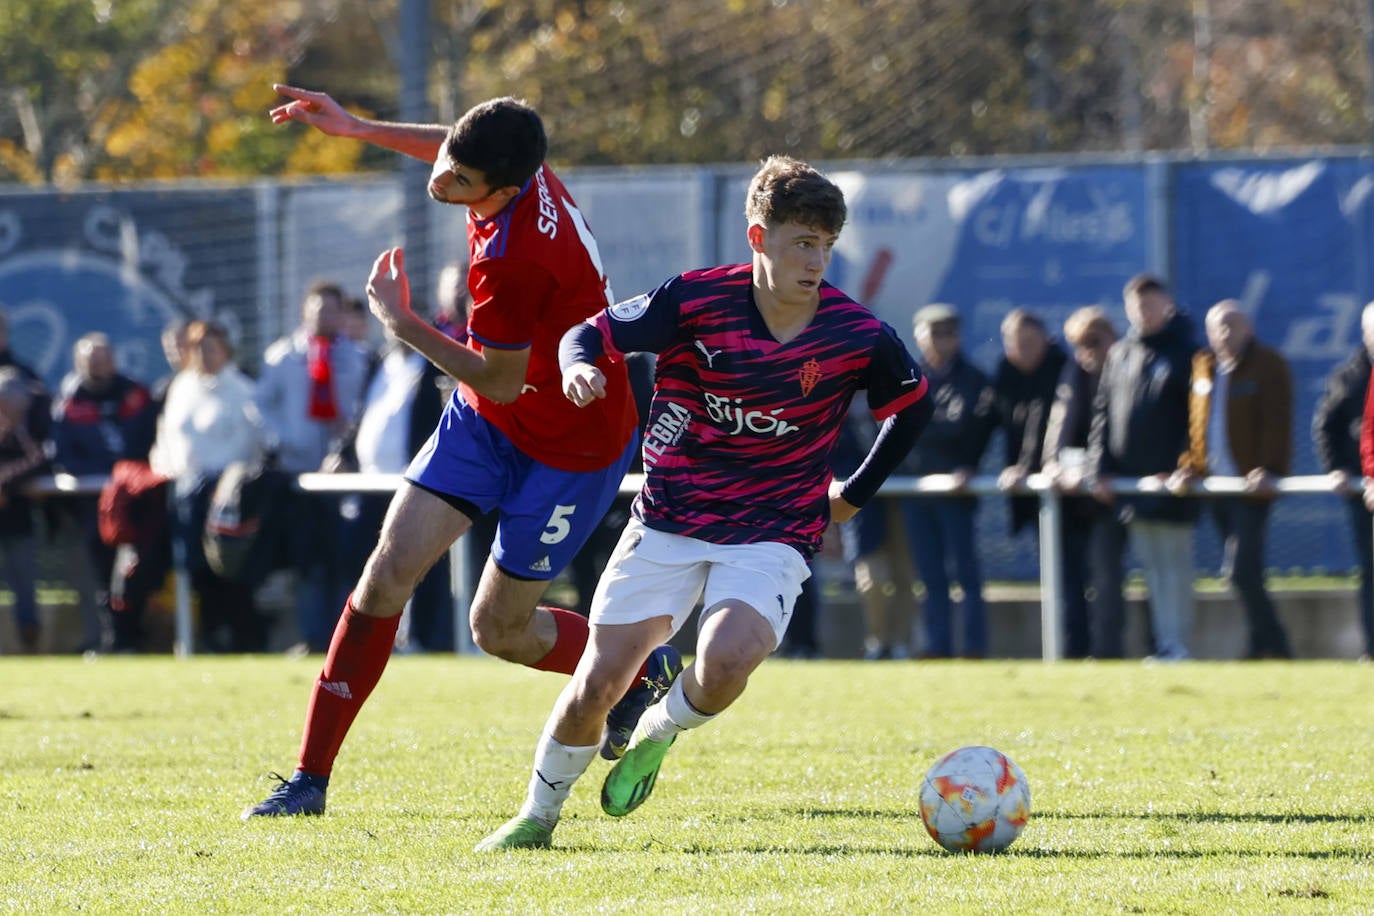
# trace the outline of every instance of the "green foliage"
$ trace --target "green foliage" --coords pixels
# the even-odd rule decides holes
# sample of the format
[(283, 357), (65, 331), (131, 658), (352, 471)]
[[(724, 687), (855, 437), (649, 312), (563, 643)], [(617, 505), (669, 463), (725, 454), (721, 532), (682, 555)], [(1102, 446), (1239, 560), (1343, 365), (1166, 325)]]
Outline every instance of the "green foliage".
[[(1373, 908), (1374, 778), (1367, 765), (1365, 692), (1370, 669), (1352, 662), (1202, 663), (1148, 667), (1136, 662), (1078, 664), (767, 662), (735, 709), (674, 745), (651, 801), (624, 820), (603, 816), (596, 799), (606, 765), (599, 759), (575, 790), (550, 851), (477, 856), (471, 846), (515, 812), (523, 795), (535, 740), (563, 679), (483, 658), (397, 657), (357, 723), (335, 770), (328, 813), (320, 818), (239, 823), (238, 812), (271, 789), (265, 772), (290, 768), (318, 660), (199, 658), (8, 659), (0, 670), (0, 905), (6, 910), (130, 912), (642, 912), (650, 908), (720, 913), (1065, 912), (1229, 913), (1366, 912)], [(972, 742), (990, 744), (1012, 755), (1029, 775), (1034, 809), (1028, 830), (1006, 855), (987, 857), (948, 856), (924, 836), (916, 809), (919, 777), (940, 753)]]
[[(284, 171), (300, 138), (271, 128), (265, 112), (275, 100), (270, 84), (283, 79), (289, 62), (326, 12), (319, 0), (239, 0), (231, 5), (215, 0), (15, 0), (0, 8), (0, 59), (5, 60), (7, 86), (12, 85), (13, 115), (0, 115), (0, 177), (63, 184), (79, 180), (251, 175)], [(312, 171), (352, 171), (359, 156), (354, 144), (336, 144), (331, 156), (311, 158)]]
[(8, 140), (8, 154), (0, 164), (14, 178), (53, 180), (62, 175), (82, 175), (84, 164), (94, 156), (113, 109), (128, 98), (127, 82), (138, 55), (128, 49), (144, 48), (159, 41), (176, 0), (122, 0), (116, 3), (87, 0), (10, 0), (0, 6), (0, 58), (3, 62), (9, 104), (0, 109), (0, 135)]

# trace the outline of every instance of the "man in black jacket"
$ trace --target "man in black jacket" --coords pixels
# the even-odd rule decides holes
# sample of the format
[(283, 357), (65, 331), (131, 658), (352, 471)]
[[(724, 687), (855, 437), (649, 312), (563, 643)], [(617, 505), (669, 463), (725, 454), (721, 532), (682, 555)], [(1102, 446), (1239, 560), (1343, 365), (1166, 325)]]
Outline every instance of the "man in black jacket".
[[(107, 335), (94, 331), (79, 338), (73, 346), (73, 370), (63, 379), (52, 407), (51, 434), (55, 469), (74, 475), (108, 475), (118, 460), (146, 460), (156, 428), (156, 407), (147, 387), (118, 371), (114, 347)], [(84, 640), (81, 649), (125, 652), (137, 650), (140, 638), (132, 615), (117, 615), (111, 604), (115, 550), (101, 540), (98, 525), (98, 497), (80, 496), (65, 501), (67, 510), (78, 525), (95, 580), (93, 594), (83, 581), (82, 596)]]
[(1335, 492), (1345, 497), (1359, 568), (1359, 617), (1364, 639), (1364, 655), (1374, 657), (1374, 533), (1371, 528), (1374, 518), (1364, 504), (1359, 483), (1361, 472), (1359, 445), (1365, 400), (1371, 372), (1371, 356), (1374, 352), (1374, 301), (1364, 307), (1361, 320), (1362, 344), (1346, 361), (1335, 368), (1327, 378), (1324, 392), (1314, 412), (1312, 434), (1317, 457), (1328, 473)]
[[(1192, 355), (1197, 347), (1192, 322), (1179, 311), (1162, 281), (1143, 273), (1129, 280), (1123, 293), (1130, 332), (1109, 350), (1094, 404), (1088, 463), (1095, 497), (1106, 504), (1118, 506), (1136, 556), (1140, 559), (1149, 591), (1157, 660), (1170, 661), (1186, 660), (1193, 614), (1193, 567), (1192, 530), (1197, 514), (1196, 500), (1175, 498), (1164, 490), (1187, 448)], [(1144, 478), (1158, 491), (1116, 498), (1109, 483), (1115, 475)]]
[[(1016, 308), (1006, 315), (1001, 325), (1004, 355), (997, 365), (994, 375), (998, 421), (1005, 437), (1005, 466), (998, 479), (999, 488), (1010, 490), (1021, 484), (1029, 474), (1041, 470), (1044, 438), (1050, 409), (1067, 357), (1063, 349), (1051, 339), (1043, 321), (1026, 309)], [(1011, 530), (1014, 535), (1038, 518), (1038, 500), (1033, 496), (1013, 496), (1010, 501)]]
[[(907, 475), (949, 474), (959, 488), (975, 475), (995, 424), (995, 395), (987, 375), (965, 359), (961, 348), (960, 315), (953, 306), (935, 303), (921, 308), (914, 317), (914, 333), (920, 367), (929, 382), (935, 415), (900, 470)], [(960, 655), (982, 658), (987, 652), (988, 631), (975, 529), (978, 498), (958, 490), (950, 495), (915, 498), (902, 504), (908, 535), (918, 573), (925, 587), (924, 620), (926, 657), (949, 657), (955, 653), (950, 590), (952, 569), (963, 591), (963, 636)]]

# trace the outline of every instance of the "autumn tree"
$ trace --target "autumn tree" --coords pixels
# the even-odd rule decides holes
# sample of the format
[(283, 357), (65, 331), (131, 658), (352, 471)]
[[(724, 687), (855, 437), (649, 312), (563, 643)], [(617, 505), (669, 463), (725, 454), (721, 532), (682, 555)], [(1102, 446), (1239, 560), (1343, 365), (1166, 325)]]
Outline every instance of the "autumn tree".
[(252, 175), (284, 171), (352, 170), (357, 164), (357, 145), (274, 132), (265, 114), (274, 97), (270, 88), (337, 14), (340, 0), (237, 0), (11, 0), (0, 6), (0, 57), (5, 60), (7, 102), (0, 115), (0, 177), (29, 182), (65, 183), (77, 180)]
[(745, 162), (779, 151), (818, 161), (999, 154), (1272, 148), (1368, 142), (1370, 130), (1369, 0), (811, 0), (228, 0), (10, 0), (0, 4), (0, 60), (4, 60), (6, 106), (0, 107), (0, 180), (38, 181), (331, 172), (395, 168), (395, 155), (311, 131), (274, 129), (264, 116), (275, 79), (325, 89), (354, 110), (390, 119), (400, 116), (399, 65), (417, 50), (402, 46), (397, 25), (402, 2), (424, 2), (429, 18), (430, 112), (444, 123), (481, 98), (511, 94), (535, 103), (549, 124), (556, 160), (574, 165)]

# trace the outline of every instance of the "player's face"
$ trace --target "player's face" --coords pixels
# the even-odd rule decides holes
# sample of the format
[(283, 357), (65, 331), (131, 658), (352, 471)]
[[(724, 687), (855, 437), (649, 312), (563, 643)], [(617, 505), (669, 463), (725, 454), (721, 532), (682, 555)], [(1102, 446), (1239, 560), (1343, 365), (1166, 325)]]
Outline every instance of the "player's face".
[(435, 200), (442, 203), (469, 206), (481, 219), (497, 212), (519, 190), (492, 188), (483, 172), (454, 161), (442, 151), (432, 170), (428, 187), (429, 194)]
[(762, 265), (768, 290), (781, 303), (809, 304), (815, 301), (823, 275), (831, 258), (838, 235), (815, 228), (794, 223), (785, 223), (772, 227), (750, 226), (750, 239), (755, 251), (762, 255)]

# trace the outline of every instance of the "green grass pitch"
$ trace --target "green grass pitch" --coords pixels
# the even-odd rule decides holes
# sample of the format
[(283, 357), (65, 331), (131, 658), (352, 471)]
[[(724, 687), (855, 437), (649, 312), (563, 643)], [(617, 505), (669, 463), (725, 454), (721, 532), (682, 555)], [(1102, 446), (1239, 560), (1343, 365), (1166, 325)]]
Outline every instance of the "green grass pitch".
[[(1004, 662), (892, 663), (768, 661), (734, 709), (676, 743), (650, 802), (624, 820), (603, 816), (596, 801), (607, 764), (599, 759), (573, 792), (551, 850), (475, 855), (472, 845), (514, 813), (524, 794), (534, 742), (563, 679), (480, 657), (397, 657), (357, 722), (335, 769), (326, 816), (241, 823), (239, 812), (271, 790), (268, 771), (291, 771), (305, 703), (320, 658), (196, 658), (6, 659), (0, 662), (0, 909), (8, 912), (329, 913), (1255, 913), (1374, 912), (1374, 668), (1349, 662), (1140, 664)], [(1024, 835), (1002, 856), (959, 856), (943, 852), (924, 834), (916, 808), (920, 777), (940, 753), (965, 744), (990, 744), (1013, 756), (1029, 776), (1033, 811)]]

